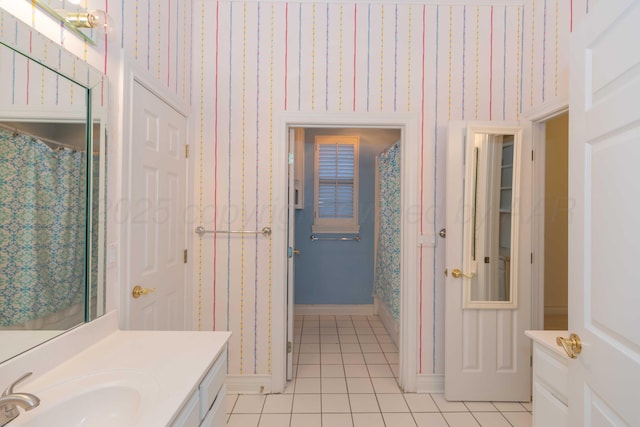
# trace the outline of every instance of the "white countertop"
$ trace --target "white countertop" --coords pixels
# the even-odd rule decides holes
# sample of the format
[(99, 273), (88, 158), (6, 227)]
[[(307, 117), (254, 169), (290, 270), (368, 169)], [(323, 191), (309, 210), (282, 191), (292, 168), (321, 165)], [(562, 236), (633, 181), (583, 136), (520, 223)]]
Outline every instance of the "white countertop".
[(566, 358), (568, 357), (562, 347), (558, 346), (556, 343), (556, 339), (558, 336), (567, 337), (567, 339), (569, 335), (568, 331), (562, 330), (525, 330), (525, 335), (532, 339), (536, 343)]
[(133, 331), (113, 330), (117, 317), (113, 314), (100, 321), (91, 323), (55, 338), (0, 365), (0, 376), (3, 380), (2, 387), (26, 372), (33, 371), (33, 375), (17, 386), (16, 391), (32, 393), (42, 398), (40, 406), (16, 418), (10, 424), (17, 427), (38, 413), (38, 409), (47, 410), (48, 403), (62, 395), (93, 387), (101, 381), (118, 381), (122, 379), (138, 385), (143, 394), (141, 407), (134, 426), (157, 427), (168, 425), (194, 391), (223, 350), (231, 332), (187, 331)]
[[(146, 384), (152, 392), (142, 398), (147, 400), (135, 426), (161, 426), (168, 425), (198, 385), (223, 349), (231, 334), (227, 332), (168, 331), (123, 331), (119, 330), (52, 370), (20, 386), (20, 390), (26, 391), (38, 395), (38, 390), (43, 390), (67, 381), (100, 375), (106, 373), (130, 374), (138, 379), (153, 384)], [(46, 406), (46, 398), (40, 395), (42, 407)], [(20, 416), (13, 423), (20, 426)], [(34, 416), (38, 408), (33, 410)]]

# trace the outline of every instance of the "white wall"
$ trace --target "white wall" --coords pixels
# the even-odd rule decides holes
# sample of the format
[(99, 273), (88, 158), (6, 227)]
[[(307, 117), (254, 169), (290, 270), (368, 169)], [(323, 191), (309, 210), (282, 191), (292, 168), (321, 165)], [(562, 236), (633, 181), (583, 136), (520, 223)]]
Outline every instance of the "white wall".
[[(588, 10), (588, 0), (531, 0), (520, 2), (498, 2), (493, 6), (470, 0), (468, 4), (371, 2), (328, 3), (271, 1), (241, 2), (199, 0), (194, 2), (197, 18), (194, 22), (194, 87), (195, 151), (203, 156), (196, 174), (202, 176), (199, 200), (200, 211), (195, 220), (211, 227), (249, 229), (269, 225), (274, 210), (271, 154), (274, 144), (272, 118), (281, 111), (316, 113), (410, 112), (419, 114), (422, 128), (420, 170), (420, 216), (423, 233), (435, 233), (444, 226), (444, 167), (446, 132), (448, 120), (519, 120), (529, 109), (567, 96), (568, 42), (570, 29)], [(270, 374), (272, 348), (270, 340), (274, 287), (282, 278), (271, 275), (271, 262), (274, 256), (269, 240), (248, 238), (242, 240), (218, 238), (214, 248), (213, 238), (203, 242), (195, 275), (202, 308), (196, 314), (201, 328), (231, 329), (234, 333), (230, 345), (230, 374)], [(443, 370), (443, 324), (444, 244), (440, 239), (436, 248), (422, 248), (418, 254), (422, 264), (422, 276), (416, 286), (421, 294), (419, 324), (419, 374), (441, 374)]]
[[(448, 120), (517, 120), (530, 109), (567, 96), (568, 42), (570, 29), (587, 13), (591, 0), (547, 0), (499, 1), (493, 7), (477, 0), (469, 0), (466, 6), (455, 2), (360, 2), (329, 3), (269, 1), (249, 2), (201, 0), (191, 1), (87, 0), (88, 7), (107, 9), (114, 20), (115, 30), (95, 48), (84, 45), (49, 19), (27, 9), (25, 21), (94, 66), (108, 73), (110, 81), (109, 244), (120, 245), (118, 231), (122, 213), (116, 210), (120, 198), (122, 146), (122, 107), (121, 59), (126, 55), (158, 88), (192, 104), (196, 183), (193, 223), (262, 227), (270, 222), (273, 210), (271, 171), (273, 139), (272, 117), (282, 110), (320, 113), (409, 112), (419, 114), (421, 123), (420, 196), (420, 218), (424, 233), (434, 233), (444, 226), (444, 166), (446, 131)], [(274, 279), (270, 271), (274, 254), (268, 240), (250, 239), (229, 245), (221, 238), (214, 249), (211, 239), (200, 247), (196, 239), (194, 322), (202, 329), (232, 329), (229, 372), (233, 374), (269, 374), (272, 362), (270, 337)], [(421, 249), (422, 276), (416, 285), (422, 298), (419, 303), (419, 374), (443, 373), (443, 294), (444, 246), (440, 239), (438, 247)], [(111, 265), (108, 278), (111, 307), (117, 305), (120, 282), (118, 265)], [(0, 7), (11, 10), (17, 2), (1, 2)]]

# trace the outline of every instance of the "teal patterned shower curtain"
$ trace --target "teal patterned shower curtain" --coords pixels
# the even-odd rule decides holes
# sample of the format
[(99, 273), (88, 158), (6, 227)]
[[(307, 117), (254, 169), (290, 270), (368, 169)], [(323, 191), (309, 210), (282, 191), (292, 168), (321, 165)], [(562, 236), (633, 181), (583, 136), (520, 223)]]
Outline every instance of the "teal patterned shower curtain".
[(401, 213), (401, 196), (400, 175), (401, 163), (399, 142), (395, 144), (385, 152), (378, 155), (379, 204), (378, 209), (378, 235), (374, 284), (374, 293), (385, 305), (395, 320), (399, 321), (400, 269), (400, 235)]
[(16, 325), (54, 313), (84, 300), (85, 284), (86, 154), (79, 151), (52, 149), (42, 142), (30, 136), (19, 135), (0, 129), (0, 327)]

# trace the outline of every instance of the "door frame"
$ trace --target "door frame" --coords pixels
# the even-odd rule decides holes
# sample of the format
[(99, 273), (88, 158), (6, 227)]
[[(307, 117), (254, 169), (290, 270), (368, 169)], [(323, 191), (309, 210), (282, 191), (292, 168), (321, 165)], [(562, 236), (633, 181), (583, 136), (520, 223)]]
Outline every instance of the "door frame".
[(545, 224), (544, 214), (545, 210), (545, 178), (546, 170), (545, 163), (546, 141), (546, 122), (562, 114), (569, 112), (569, 100), (567, 96), (542, 105), (535, 109), (531, 110), (524, 115), (524, 119), (531, 122), (532, 147), (534, 154), (532, 185), (532, 212), (532, 240), (531, 244), (533, 261), (531, 268), (531, 300), (532, 320), (531, 327), (535, 330), (544, 330), (544, 254), (545, 242), (544, 238)]
[[(111, 218), (115, 218), (115, 223), (119, 224), (117, 241), (116, 246), (108, 245), (108, 258), (118, 259), (117, 285), (108, 286), (108, 290), (114, 292), (113, 297), (107, 296), (109, 300), (114, 301), (119, 310), (119, 328), (127, 330), (130, 326), (128, 311), (131, 285), (129, 281), (131, 269), (131, 246), (130, 242), (131, 224), (130, 210), (131, 194), (131, 180), (133, 164), (132, 153), (132, 136), (133, 92), (134, 84), (138, 83), (185, 117), (186, 123), (186, 138), (190, 143), (191, 131), (190, 108), (187, 103), (163, 87), (158, 85), (145, 69), (136, 64), (134, 60), (124, 57), (121, 69), (121, 98), (114, 102), (111, 106), (122, 106), (122, 118), (119, 129), (115, 133), (121, 135), (119, 147), (122, 160), (118, 170), (110, 170), (114, 174), (120, 176), (120, 197), (116, 200), (109, 201), (114, 204), (107, 208), (113, 212)], [(192, 276), (192, 268), (186, 263), (185, 274), (185, 321), (187, 330), (193, 329), (194, 320), (188, 316), (193, 305)], [(187, 159), (187, 173), (185, 187), (186, 207), (192, 206), (194, 174), (193, 167), (193, 155)], [(189, 218), (185, 218), (184, 230), (185, 234), (185, 249), (193, 248), (193, 235)], [(120, 245), (119, 256), (113, 256), (113, 252), (117, 250)]]
[(272, 391), (276, 393), (283, 391), (286, 385), (287, 297), (287, 271), (288, 187), (287, 164), (289, 135), (288, 131), (290, 127), (365, 128), (397, 128), (401, 130), (401, 193), (403, 214), (401, 221), (401, 268), (399, 364), (400, 369), (399, 382), (405, 392), (415, 392), (417, 383), (418, 301), (418, 290), (416, 285), (418, 278), (418, 250), (419, 222), (410, 215), (412, 207), (419, 206), (418, 189), (419, 131), (419, 118), (418, 114), (396, 113), (292, 113), (282, 112), (275, 119), (275, 140), (273, 156), (274, 177), (273, 200), (275, 211), (272, 236), (274, 253), (272, 269), (274, 288), (272, 336), (273, 360), (271, 369), (272, 379)]

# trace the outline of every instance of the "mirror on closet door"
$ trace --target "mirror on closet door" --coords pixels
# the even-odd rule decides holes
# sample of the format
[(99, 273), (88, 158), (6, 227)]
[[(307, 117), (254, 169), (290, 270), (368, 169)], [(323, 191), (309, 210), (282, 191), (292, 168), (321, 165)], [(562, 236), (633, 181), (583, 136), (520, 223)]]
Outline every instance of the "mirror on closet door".
[(463, 294), (465, 308), (517, 308), (517, 284), (518, 224), (517, 217), (519, 194), (520, 154), (522, 133), (519, 128), (470, 127), (467, 131), (465, 173), (465, 207), (464, 248), (463, 261), (465, 275)]
[[(105, 137), (107, 110), (105, 93), (107, 89), (104, 75), (4, 11), (0, 11), (0, 19), (13, 30), (0, 35), (0, 341), (0, 363), (74, 327), (93, 320), (105, 313), (105, 297), (106, 176)], [(70, 63), (71, 74), (59, 69)], [(32, 49), (23, 43), (31, 37)], [(47, 52), (40, 58), (35, 52)]]

